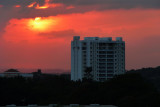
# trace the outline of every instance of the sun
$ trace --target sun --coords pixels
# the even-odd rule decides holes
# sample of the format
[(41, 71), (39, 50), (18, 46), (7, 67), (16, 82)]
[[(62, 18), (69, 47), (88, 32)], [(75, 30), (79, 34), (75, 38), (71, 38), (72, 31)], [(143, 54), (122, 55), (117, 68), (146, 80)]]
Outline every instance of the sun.
[(29, 23), (30, 30), (31, 29), (35, 31), (43, 32), (49, 30), (51, 26), (52, 25), (56, 22), (54, 20), (41, 17), (35, 17), (35, 18), (30, 20)]

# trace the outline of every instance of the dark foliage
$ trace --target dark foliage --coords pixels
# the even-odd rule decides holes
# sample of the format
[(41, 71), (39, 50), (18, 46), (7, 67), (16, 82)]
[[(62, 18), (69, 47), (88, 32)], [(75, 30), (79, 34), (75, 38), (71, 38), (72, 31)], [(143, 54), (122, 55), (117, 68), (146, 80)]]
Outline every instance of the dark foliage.
[(69, 80), (69, 75), (43, 75), (43, 77), (36, 78), (32, 79), (25, 79), (21, 77), (13, 78), (0, 78), (0, 105), (16, 104), (17, 105), (38, 104), (38, 105), (59, 104), (75, 104), (77, 103), (82, 105), (83, 104), (92, 104), (96, 103), (97, 104), (116, 105), (119, 107), (149, 107), (160, 106), (160, 96), (158, 92), (156, 90), (153, 85), (144, 80), (144, 79), (141, 75), (133, 73), (117, 76), (114, 78), (108, 81), (103, 82), (87, 81), (80, 81), (74, 82)]
[(145, 81), (146, 79), (147, 81), (153, 83), (151, 84), (155, 84), (154, 85), (158, 90), (160, 93), (160, 66), (159, 66), (155, 68), (145, 68), (134, 70), (127, 71), (127, 73), (136, 73), (140, 74), (144, 79), (145, 77)]

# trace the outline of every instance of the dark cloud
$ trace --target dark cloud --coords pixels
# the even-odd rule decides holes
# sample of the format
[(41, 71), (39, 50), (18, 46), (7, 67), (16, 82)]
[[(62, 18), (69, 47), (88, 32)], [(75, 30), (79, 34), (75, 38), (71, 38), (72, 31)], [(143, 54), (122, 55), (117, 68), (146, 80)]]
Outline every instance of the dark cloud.
[[(103, 5), (105, 5), (105, 9), (111, 9), (124, 8), (124, 9), (140, 7), (143, 8), (160, 8), (160, 0), (52, 0), (49, 2), (54, 3), (62, 3), (66, 5), (83, 6), (98, 5), (102, 5), (102, 8), (104, 8)], [(4, 7), (7, 6), (20, 5), (24, 6), (28, 5), (33, 2), (35, 2), (35, 1), (41, 5), (43, 5), (45, 0), (0, 0), (0, 4), (4, 6)]]
[(20, 5), (24, 7), (32, 3), (32, 2), (36, 2), (40, 4), (41, 5), (45, 4), (44, 3), (44, 0), (0, 0), (0, 4), (4, 6), (5, 7), (10, 7), (16, 5)]
[(123, 9), (134, 8), (138, 7), (147, 8), (160, 8), (160, 0), (54, 0), (53, 2), (59, 3), (63, 3), (69, 5), (83, 6), (86, 5), (105, 5), (105, 9), (110, 9), (125, 8)]

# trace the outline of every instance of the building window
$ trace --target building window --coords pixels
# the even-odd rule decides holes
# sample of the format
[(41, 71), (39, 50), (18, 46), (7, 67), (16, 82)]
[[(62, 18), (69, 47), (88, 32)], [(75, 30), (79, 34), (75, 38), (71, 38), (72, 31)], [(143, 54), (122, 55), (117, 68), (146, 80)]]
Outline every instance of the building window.
[(82, 47), (82, 50), (86, 50), (86, 47)]

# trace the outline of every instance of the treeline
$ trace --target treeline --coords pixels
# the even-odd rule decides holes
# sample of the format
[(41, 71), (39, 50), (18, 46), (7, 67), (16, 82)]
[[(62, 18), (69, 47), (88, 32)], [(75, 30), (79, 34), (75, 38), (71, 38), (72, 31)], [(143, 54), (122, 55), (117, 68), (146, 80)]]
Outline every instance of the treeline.
[(0, 78), (0, 105), (5, 105), (12, 104), (21, 105), (36, 104), (41, 105), (56, 104), (60, 105), (69, 104), (81, 104), (79, 105), (93, 104), (117, 105), (119, 107), (149, 107), (160, 106), (160, 95), (152, 84), (144, 79), (140, 74), (136, 73), (126, 73), (128, 74), (118, 76), (108, 81), (104, 82), (100, 82), (90, 81), (86, 80), (81, 82), (81, 81), (76, 82), (70, 81), (69, 76), (70, 75), (44, 75), (43, 77), (31, 79), (25, 79), (21, 77), (13, 78)]
[(149, 82), (151, 82), (153, 85), (154, 83), (154, 85), (160, 93), (160, 66), (153, 68), (149, 67), (151, 68), (145, 68), (134, 70), (134, 69), (126, 72), (129, 73), (136, 73), (140, 74), (143, 78)]

